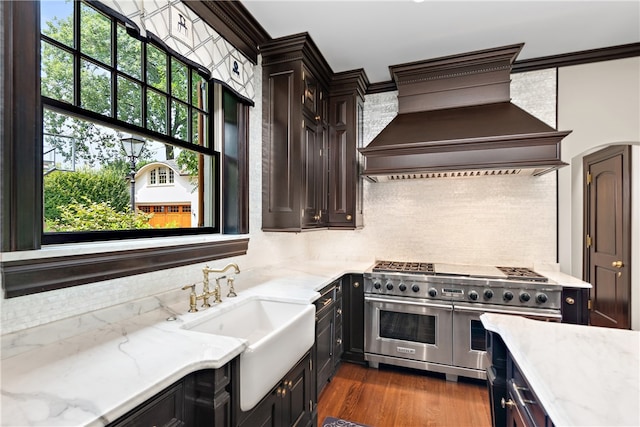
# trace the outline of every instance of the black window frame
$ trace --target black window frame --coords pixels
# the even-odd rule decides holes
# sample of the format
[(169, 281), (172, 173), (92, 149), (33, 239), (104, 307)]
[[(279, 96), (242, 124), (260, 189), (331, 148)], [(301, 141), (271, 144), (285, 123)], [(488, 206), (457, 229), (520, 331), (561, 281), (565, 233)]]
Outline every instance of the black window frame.
[[(0, 186), (0, 250), (4, 253), (27, 251), (39, 251), (42, 247), (43, 228), (42, 173), (42, 100), (40, 92), (40, 2), (36, 1), (0, 2), (0, 71)], [(246, 254), (249, 240), (247, 236), (238, 235), (212, 241), (200, 241), (186, 240), (182, 243), (158, 241), (157, 245), (140, 249), (115, 249), (62, 256), (5, 256), (0, 262), (0, 271), (5, 299), (106, 280), (199, 263)], [(163, 236), (139, 234), (135, 237), (187, 236), (193, 234), (211, 234), (210, 230), (198, 229), (163, 230)], [(220, 213), (220, 186), (216, 184), (215, 211)], [(219, 160), (215, 166), (216, 177), (220, 174)], [(93, 231), (95, 241), (98, 234), (107, 234)]]
[[(150, 32), (146, 37), (141, 37), (136, 24), (125, 17), (98, 2), (91, 0), (81, 2), (74, 0), (74, 6), (75, 45), (68, 46), (42, 33), (38, 25), (41, 40), (72, 55), (74, 59), (74, 99), (72, 104), (42, 95), (42, 107), (76, 118), (89, 121), (118, 130), (135, 134), (207, 155), (211, 156), (214, 173), (209, 184), (213, 190), (212, 208), (215, 212), (213, 226), (192, 228), (156, 229), (43, 233), (42, 244), (59, 244), (170, 236), (206, 234), (217, 234), (221, 232), (219, 210), (221, 193), (220, 188), (220, 152), (215, 151), (213, 122), (215, 87), (208, 70), (171, 49), (158, 37)], [(187, 66), (188, 78), (187, 102), (188, 106), (187, 115), (188, 138), (191, 142), (193, 136), (191, 116), (193, 112), (207, 113), (206, 130), (207, 140), (204, 145), (198, 145), (176, 138), (171, 135), (155, 131), (146, 127), (147, 90), (159, 93), (167, 99), (167, 125), (170, 124), (171, 101), (178, 100), (171, 92), (171, 64), (173, 57)], [(80, 10), (83, 3), (95, 9), (111, 20), (112, 64), (106, 64), (86, 55), (79, 44), (80, 23), (81, 15)], [(80, 61), (91, 61), (108, 70), (111, 76), (112, 96), (110, 116), (106, 116), (81, 107), (80, 92)], [(141, 108), (142, 122), (139, 126), (117, 119), (117, 99), (115, 87), (118, 76), (130, 79), (141, 85), (143, 95)], [(140, 80), (134, 79), (118, 68), (117, 57), (117, 25), (125, 26), (128, 34), (142, 42), (142, 67)], [(155, 89), (147, 80), (147, 49), (149, 45), (166, 55), (167, 87), (163, 90)], [(209, 83), (208, 97), (205, 108), (201, 109), (193, 106), (191, 85), (193, 72), (196, 72)]]

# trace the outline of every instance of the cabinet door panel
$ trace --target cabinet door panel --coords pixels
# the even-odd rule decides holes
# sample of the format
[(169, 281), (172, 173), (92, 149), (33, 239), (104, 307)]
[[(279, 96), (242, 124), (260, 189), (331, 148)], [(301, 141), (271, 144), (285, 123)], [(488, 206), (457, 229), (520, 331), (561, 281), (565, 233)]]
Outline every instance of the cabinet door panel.
[(311, 413), (309, 403), (312, 399), (311, 394), (311, 371), (309, 367), (309, 357), (302, 360), (286, 378), (288, 391), (286, 405), (288, 409), (286, 413), (288, 417), (288, 421), (283, 424), (290, 426), (305, 426), (311, 421)]
[(243, 418), (238, 427), (278, 427), (280, 424), (277, 418), (278, 416), (277, 411), (279, 407), (278, 402), (279, 398), (273, 392), (265, 398), (257, 407), (253, 409), (251, 413), (244, 418)]
[(355, 362), (364, 363), (364, 295), (363, 276), (355, 274), (349, 276), (345, 283), (345, 288), (343, 302), (344, 321), (343, 326), (344, 348), (343, 359)]
[(262, 211), (263, 229), (272, 230), (299, 230), (301, 225), (300, 201), (301, 193), (301, 119), (299, 95), (301, 91), (299, 82), (300, 72), (290, 64), (280, 64), (263, 69), (263, 134), (262, 155), (263, 164), (262, 175), (263, 182)]
[(112, 427), (129, 427), (168, 426), (175, 427), (184, 426), (184, 388), (182, 383), (178, 383), (152, 400), (141, 407), (133, 411), (130, 415), (123, 418), (112, 425)]
[(333, 348), (333, 343), (332, 339), (334, 323), (333, 310), (327, 310), (327, 313), (318, 320), (316, 336), (316, 358), (317, 380), (317, 395), (319, 395), (333, 373), (333, 362), (332, 358)]

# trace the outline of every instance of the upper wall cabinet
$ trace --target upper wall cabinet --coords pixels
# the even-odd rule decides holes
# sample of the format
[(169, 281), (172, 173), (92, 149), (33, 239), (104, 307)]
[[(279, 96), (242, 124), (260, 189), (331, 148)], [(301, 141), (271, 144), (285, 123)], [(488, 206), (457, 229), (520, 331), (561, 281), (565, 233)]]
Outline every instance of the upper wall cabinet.
[(304, 33), (273, 40), (261, 46), (263, 73), (263, 231), (298, 231), (323, 228), (353, 228), (361, 226), (361, 204), (358, 200), (359, 167), (357, 161), (358, 111), (362, 111), (366, 78), (363, 71), (334, 75), (308, 34)]
[(360, 228), (363, 224), (363, 189), (361, 176), (362, 156), (356, 149), (363, 147), (363, 119), (364, 97), (368, 81), (363, 69), (334, 74), (332, 79), (330, 91), (329, 110), (329, 125), (330, 129), (329, 146), (329, 197), (328, 204), (329, 224), (331, 228)]

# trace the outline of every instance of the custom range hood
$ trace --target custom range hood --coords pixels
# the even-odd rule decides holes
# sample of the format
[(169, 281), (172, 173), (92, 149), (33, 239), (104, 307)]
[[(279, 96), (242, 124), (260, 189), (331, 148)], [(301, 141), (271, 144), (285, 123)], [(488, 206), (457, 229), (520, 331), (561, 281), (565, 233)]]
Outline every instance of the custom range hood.
[(359, 150), (365, 158), (364, 175), (374, 181), (456, 176), (531, 174), (538, 175), (566, 165), (560, 158), (560, 141), (571, 132), (559, 132), (510, 102), (510, 74), (512, 65), (524, 43), (423, 61), (391, 66), (390, 69), (398, 89), (398, 115), (373, 140), (368, 146)]

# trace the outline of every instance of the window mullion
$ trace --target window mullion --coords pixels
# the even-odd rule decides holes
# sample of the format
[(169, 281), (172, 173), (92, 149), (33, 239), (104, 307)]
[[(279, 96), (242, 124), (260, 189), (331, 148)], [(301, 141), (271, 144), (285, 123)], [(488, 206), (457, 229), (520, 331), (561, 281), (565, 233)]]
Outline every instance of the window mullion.
[(81, 23), (80, 2), (74, 2), (73, 20), (74, 22), (73, 34), (74, 42), (74, 60), (73, 83), (74, 87), (73, 106), (81, 106), (81, 60), (80, 56), (81, 46), (80, 35), (81, 31), (80, 27)]
[(118, 76), (117, 69), (117, 25), (118, 25), (116, 21), (112, 19), (111, 22), (111, 61), (110, 65), (111, 69), (111, 117), (118, 119), (117, 110), (118, 112), (118, 103), (117, 80)]

